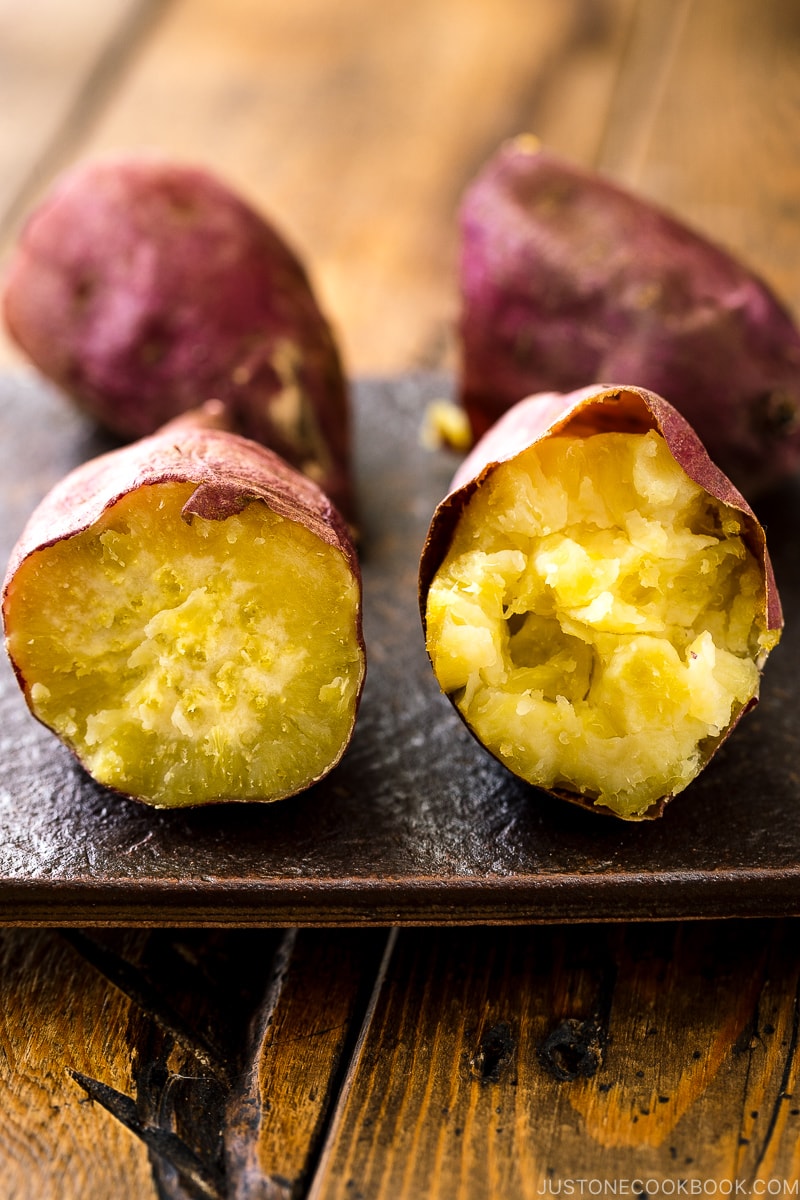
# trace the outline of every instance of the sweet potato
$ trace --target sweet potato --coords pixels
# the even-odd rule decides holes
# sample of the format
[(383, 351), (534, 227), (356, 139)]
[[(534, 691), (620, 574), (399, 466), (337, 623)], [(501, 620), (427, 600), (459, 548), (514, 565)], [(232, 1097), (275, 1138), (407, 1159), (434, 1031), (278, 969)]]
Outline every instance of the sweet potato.
[(796, 470), (800, 461), (800, 331), (787, 310), (766, 284), (731, 256), (660, 209), (598, 175), (580, 169), (540, 146), (532, 137), (521, 137), (504, 145), (466, 190), (461, 209), (461, 397), (477, 438), (512, 404), (533, 393), (554, 390), (565, 392), (594, 384), (634, 384), (667, 396), (692, 424), (716, 463), (748, 497)]
[(346, 525), (321, 490), (271, 451), (244, 438), (181, 418), (155, 435), (99, 457), (76, 469), (51, 491), (32, 516), (10, 559), (3, 592), (3, 614), (8, 652), (31, 711), (66, 743), (95, 780), (158, 807), (197, 805), (213, 801), (272, 801), (298, 792), (328, 773), (340, 758), (353, 731), (365, 670), (359, 567)]
[(217, 396), (231, 408), (237, 431), (270, 447), (320, 484), (343, 513), (351, 515), (349, 400), (337, 347), (299, 259), (267, 221), (207, 170), (148, 156), (124, 156), (81, 163), (59, 178), (25, 224), (8, 271), (3, 302), (8, 330), (34, 364), (104, 426), (126, 440), (150, 434), (174, 416)]
[(662, 398), (644, 389), (586, 389), (569, 394), (538, 394), (509, 409), (466, 458), (433, 518), (420, 565), (420, 604), (428, 651), (438, 681), (476, 737), (516, 774), (556, 795), (628, 819), (660, 816), (668, 799), (694, 779), (758, 695), (761, 667), (781, 636), (782, 614), (762, 528), (744, 499), (710, 459), (684, 418)]

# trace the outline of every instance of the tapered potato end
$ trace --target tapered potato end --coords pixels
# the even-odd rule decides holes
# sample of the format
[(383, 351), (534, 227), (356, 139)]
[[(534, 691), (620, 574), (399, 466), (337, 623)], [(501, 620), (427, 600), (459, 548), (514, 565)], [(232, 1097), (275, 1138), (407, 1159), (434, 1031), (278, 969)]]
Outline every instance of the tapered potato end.
[(79, 162), (62, 174), (28, 217), (5, 273), (2, 304), (7, 330), (32, 363), (102, 425), (125, 440), (151, 435), (171, 418), (217, 396), (228, 408), (232, 429), (271, 448), (320, 485), (349, 520), (354, 518), (349, 390), (334, 332), (315, 296), (305, 265), (279, 231), (259, 212), (210, 171), (154, 154), (132, 153)]
[(568, 396), (537, 397), (512, 410), (469, 457), (435, 516), (421, 563), (421, 607), (428, 651), (438, 680), (475, 736), (516, 774), (556, 795), (626, 819), (659, 817), (669, 799), (693, 780), (757, 696), (763, 662), (780, 637), (781, 614), (761, 528), (744, 501), (714, 467), (685, 422), (661, 398), (637, 389), (596, 389)]
[(720, 467), (748, 497), (797, 472), (800, 465), (800, 329), (783, 301), (747, 266), (666, 211), (597, 173), (582, 169), (526, 136), (506, 141), (485, 164), (465, 192), (460, 209), (460, 395), (476, 438), (522, 397), (552, 389), (563, 393), (601, 381), (631, 381), (667, 398), (689, 420)]

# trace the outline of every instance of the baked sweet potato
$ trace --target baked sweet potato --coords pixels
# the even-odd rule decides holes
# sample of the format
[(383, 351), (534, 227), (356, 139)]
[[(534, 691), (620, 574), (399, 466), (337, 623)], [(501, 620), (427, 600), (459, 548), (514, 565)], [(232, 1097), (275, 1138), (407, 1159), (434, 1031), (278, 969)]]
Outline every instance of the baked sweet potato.
[(668, 799), (694, 779), (758, 695), (761, 670), (782, 629), (781, 609), (762, 528), (744, 499), (712, 462), (685, 419), (661, 397), (640, 388), (589, 388), (569, 394), (538, 394), (513, 407), (494, 425), (459, 468), (450, 492), (435, 512), (420, 563), (420, 604), (428, 652), (438, 681), (476, 737), (517, 775), (557, 795), (627, 819), (660, 816)]
[(733, 257), (663, 211), (599, 175), (575, 167), (527, 136), (506, 143), (467, 188), (461, 207), (461, 397), (477, 438), (512, 404), (533, 393), (554, 390), (563, 392), (597, 383), (633, 383), (665, 396), (686, 416), (720, 467), (748, 497), (797, 469), (800, 462), (800, 332), (788, 311), (766, 284)]
[(8, 269), (3, 306), (9, 331), (35, 365), (104, 426), (126, 440), (150, 434), (174, 416), (216, 396), (230, 407), (237, 431), (270, 447), (320, 484), (343, 513), (352, 515), (349, 400), (338, 351), (330, 326), (321, 311), (299, 258), (270, 224), (209, 171), (155, 157), (130, 155), (80, 163), (57, 180), (25, 225)]
[(2, 595), (7, 649), (31, 711), (66, 743), (95, 780), (158, 807), (197, 805), (213, 801), (270, 801), (294, 794), (327, 774), (340, 758), (353, 731), (365, 670), (359, 565), (344, 521), (321, 490), (272, 452), (244, 438), (181, 418), (159, 433), (88, 462), (59, 482), (34, 512), (10, 559)]

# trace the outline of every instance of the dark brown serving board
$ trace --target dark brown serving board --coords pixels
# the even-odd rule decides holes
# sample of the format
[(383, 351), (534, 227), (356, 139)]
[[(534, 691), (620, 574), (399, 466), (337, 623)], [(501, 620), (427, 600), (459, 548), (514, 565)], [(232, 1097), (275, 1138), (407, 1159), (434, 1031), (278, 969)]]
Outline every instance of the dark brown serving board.
[[(439, 692), (424, 651), (416, 601), (416, 563), (433, 509), (457, 463), (451, 454), (422, 449), (420, 431), (426, 404), (451, 390), (447, 378), (423, 376), (361, 382), (356, 387), (357, 465), (362, 516), (368, 679), (354, 740), (336, 772), (306, 794), (274, 805), (224, 806), (163, 813), (120, 798), (93, 783), (58, 742), (28, 714), (4, 656), (0, 670), (0, 924), (317, 925), (571, 921), (800, 914), (800, 646), (798, 642), (800, 485), (787, 485), (761, 502), (788, 622), (783, 642), (768, 664), (760, 703), (695, 783), (672, 802), (660, 822), (629, 825), (560, 804), (517, 780), (478, 747)], [(0, 378), (0, 453), (4, 561), (28, 513), (45, 490), (72, 465), (105, 447), (90, 425), (40, 382), (23, 374)]]

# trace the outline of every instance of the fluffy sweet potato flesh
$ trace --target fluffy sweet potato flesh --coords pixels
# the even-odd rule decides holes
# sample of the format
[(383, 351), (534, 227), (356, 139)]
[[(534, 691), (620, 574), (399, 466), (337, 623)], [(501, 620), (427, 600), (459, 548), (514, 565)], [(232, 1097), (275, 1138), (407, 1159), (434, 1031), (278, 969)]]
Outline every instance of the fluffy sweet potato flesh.
[(758, 692), (760, 663), (780, 636), (765, 626), (761, 569), (743, 541), (741, 515), (703, 490), (679, 467), (657, 430), (645, 433), (601, 432), (588, 437), (558, 436), (545, 439), (496, 469), (465, 505), (448, 551), (429, 588), (426, 614), (427, 646), (438, 679), (478, 738), (517, 774), (544, 788), (582, 794), (622, 817), (639, 817), (661, 798), (682, 790), (700, 771), (706, 739), (718, 739)]
[(272, 800), (295, 793), (319, 778), (340, 756), (352, 728), (364, 667), (358, 622), (359, 586), (341, 550), (256, 500), (225, 520), (183, 519), (182, 510), (196, 485), (169, 480), (128, 491), (89, 528), (39, 549), (23, 560), (6, 589), (7, 646), (34, 713), (61, 737), (99, 782), (166, 808), (214, 800)]

